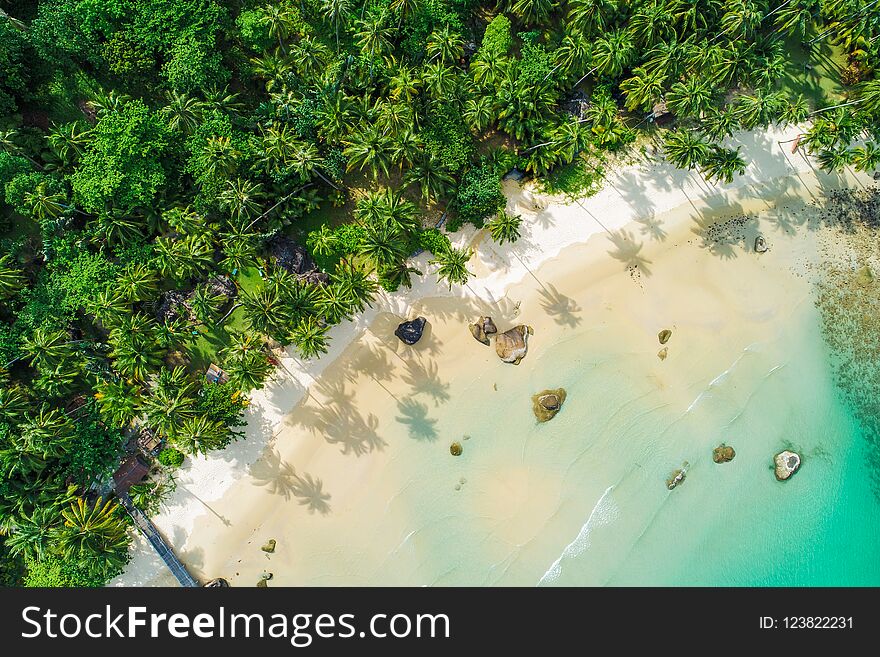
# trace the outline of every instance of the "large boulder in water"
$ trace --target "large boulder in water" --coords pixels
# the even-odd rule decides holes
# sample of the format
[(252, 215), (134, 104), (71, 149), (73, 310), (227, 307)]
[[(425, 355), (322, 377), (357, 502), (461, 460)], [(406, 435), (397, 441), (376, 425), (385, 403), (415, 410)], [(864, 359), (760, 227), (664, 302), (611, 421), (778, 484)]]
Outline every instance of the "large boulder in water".
[(417, 343), (422, 336), (424, 328), (427, 323), (427, 319), (423, 317), (417, 317), (416, 319), (403, 322), (399, 325), (395, 331), (395, 335), (403, 342), (408, 345), (413, 345)]
[(519, 325), (503, 333), (499, 333), (496, 338), (496, 352), (503, 362), (510, 363), (518, 365), (527, 353), (527, 344), (529, 335), (533, 334), (533, 329), (525, 325)]
[(731, 461), (735, 456), (735, 450), (730, 446), (722, 444), (713, 449), (713, 461), (716, 463), (725, 463)]
[(547, 389), (532, 396), (533, 407), (533, 411), (539, 422), (546, 422), (553, 418), (560, 410), (566, 398), (566, 391), (562, 388), (557, 389)]
[(775, 473), (777, 480), (784, 481), (791, 477), (799, 468), (801, 463), (801, 458), (797, 453), (786, 450), (775, 455), (774, 459)]

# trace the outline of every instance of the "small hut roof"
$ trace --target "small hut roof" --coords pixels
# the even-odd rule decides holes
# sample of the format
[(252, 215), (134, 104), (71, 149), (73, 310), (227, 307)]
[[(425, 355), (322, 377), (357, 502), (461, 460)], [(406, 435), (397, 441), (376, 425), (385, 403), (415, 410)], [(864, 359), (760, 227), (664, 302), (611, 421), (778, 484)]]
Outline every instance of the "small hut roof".
[(114, 486), (115, 490), (119, 493), (127, 493), (131, 486), (140, 482), (149, 473), (149, 466), (145, 463), (136, 455), (131, 455), (122, 460), (119, 467), (113, 476)]

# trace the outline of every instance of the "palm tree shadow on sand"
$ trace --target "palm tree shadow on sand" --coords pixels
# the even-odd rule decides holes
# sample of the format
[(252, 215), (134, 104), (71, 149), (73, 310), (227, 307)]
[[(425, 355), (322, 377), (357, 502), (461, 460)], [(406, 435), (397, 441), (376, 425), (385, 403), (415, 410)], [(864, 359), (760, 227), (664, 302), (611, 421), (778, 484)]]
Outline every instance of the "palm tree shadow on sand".
[(436, 360), (428, 358), (424, 364), (410, 360), (406, 361), (407, 370), (402, 381), (411, 387), (413, 394), (423, 394), (432, 398), (436, 406), (449, 400), (450, 396), (448, 392), (450, 385), (439, 378), (439, 369)]
[(652, 262), (640, 254), (644, 244), (638, 241), (633, 234), (629, 231), (621, 229), (610, 234), (608, 239), (610, 240), (614, 248), (608, 252), (613, 258), (622, 262), (628, 270), (636, 270), (645, 275), (650, 276), (651, 272), (648, 266)]
[(253, 480), (254, 485), (263, 486), (272, 494), (280, 496), (287, 500), (295, 497), (300, 505), (307, 507), (310, 513), (318, 512), (324, 515), (330, 512), (329, 502), (331, 495), (323, 490), (322, 480), (307, 473), (298, 474), (295, 468), (288, 463), (282, 460), (278, 451), (272, 448), (260, 460), (251, 465), (249, 473)]
[(557, 324), (569, 326), (573, 328), (579, 325), (582, 320), (579, 314), (582, 310), (575, 300), (563, 294), (552, 284), (543, 284), (540, 293), (542, 307), (547, 314), (552, 317)]
[(407, 426), (410, 438), (423, 441), (435, 441), (438, 437), (435, 426), (438, 420), (428, 417), (428, 409), (425, 404), (409, 399), (397, 403), (398, 411), (402, 414), (395, 418), (396, 421)]

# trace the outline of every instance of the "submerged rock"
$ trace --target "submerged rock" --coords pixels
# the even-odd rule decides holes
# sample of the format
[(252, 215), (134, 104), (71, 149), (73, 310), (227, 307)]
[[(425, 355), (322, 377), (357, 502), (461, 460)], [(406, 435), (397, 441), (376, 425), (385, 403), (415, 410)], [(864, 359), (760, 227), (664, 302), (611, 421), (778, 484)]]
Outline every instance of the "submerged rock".
[(216, 578), (209, 581), (202, 586), (208, 588), (222, 587), (224, 588), (230, 586), (227, 580), (223, 578)]
[(735, 451), (732, 447), (722, 444), (713, 449), (713, 461), (716, 463), (725, 463), (731, 461), (735, 456)]
[(780, 481), (784, 481), (791, 477), (799, 468), (801, 463), (801, 458), (797, 453), (786, 450), (775, 455), (774, 460), (776, 478)]
[(662, 349), (658, 351), (657, 355), (660, 360), (663, 361), (667, 358), (668, 354), (668, 347), (663, 347)]
[(274, 553), (276, 546), (276, 540), (271, 538), (268, 542), (261, 547), (261, 550), (267, 553)]
[(658, 338), (661, 345), (665, 345), (669, 340), (672, 334), (672, 331), (668, 329), (662, 329), (658, 334)]
[(478, 321), (486, 335), (489, 335), (497, 333), (497, 328), (494, 322), (491, 317), (485, 317), (481, 316)]
[(503, 333), (499, 333), (496, 338), (496, 352), (503, 362), (510, 363), (518, 365), (527, 353), (527, 344), (529, 335), (533, 335), (533, 329), (525, 325), (519, 325)]
[(869, 266), (867, 264), (857, 270), (855, 278), (857, 283), (862, 286), (866, 286), (873, 282), (874, 278), (873, 274)]
[(479, 342), (483, 344), (488, 346), (490, 345), (490, 341), (485, 332), (481, 324), (479, 322), (477, 323), (469, 324), (469, 329), (473, 337)]
[(539, 422), (546, 422), (553, 418), (560, 410), (566, 398), (566, 391), (562, 388), (557, 389), (549, 389), (540, 392), (532, 396), (533, 406), (533, 411)]
[(454, 456), (460, 456), (463, 451), (462, 445), (457, 441), (450, 444), (450, 453)]
[(762, 235), (758, 235), (755, 239), (754, 248), (757, 253), (764, 253), (768, 251), (768, 246), (765, 239)]
[(686, 477), (687, 468), (689, 467), (689, 463), (685, 461), (680, 469), (676, 469), (666, 481), (667, 489), (672, 490), (682, 483)]
[(423, 317), (419, 317), (413, 320), (406, 321), (400, 324), (395, 331), (395, 335), (403, 342), (408, 345), (413, 345), (417, 343), (422, 336), (424, 328), (427, 323), (427, 319)]

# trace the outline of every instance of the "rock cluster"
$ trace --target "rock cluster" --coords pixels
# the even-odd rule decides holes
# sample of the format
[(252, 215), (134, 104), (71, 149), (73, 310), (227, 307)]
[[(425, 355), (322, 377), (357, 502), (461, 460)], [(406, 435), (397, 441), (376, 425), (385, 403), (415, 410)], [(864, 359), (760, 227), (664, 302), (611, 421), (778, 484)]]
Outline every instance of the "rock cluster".
[(475, 323), (469, 325), (469, 329), (473, 337), (478, 341), (486, 345), (490, 345), (490, 341), (488, 336), (497, 333), (497, 329), (491, 317), (485, 317), (481, 316)]
[(686, 460), (682, 465), (682, 467), (673, 471), (671, 475), (666, 482), (667, 489), (672, 490), (682, 483), (686, 477), (687, 468), (689, 467), (689, 464)]

